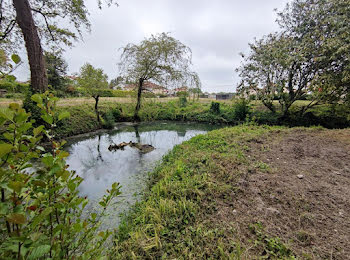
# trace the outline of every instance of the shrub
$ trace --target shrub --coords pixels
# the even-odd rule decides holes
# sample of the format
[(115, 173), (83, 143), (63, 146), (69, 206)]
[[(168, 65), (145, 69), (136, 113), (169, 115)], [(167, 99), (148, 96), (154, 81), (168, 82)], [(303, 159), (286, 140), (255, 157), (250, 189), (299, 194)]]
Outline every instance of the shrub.
[(180, 96), (179, 99), (179, 106), (181, 107), (185, 107), (187, 104), (187, 100), (186, 96)]
[(214, 102), (214, 100), (211, 104), (210, 109), (211, 112), (215, 114), (220, 114), (221, 110), (220, 112), (220, 103), (218, 102)]
[(115, 121), (115, 120), (114, 116), (113, 111), (109, 110), (111, 111), (106, 112), (103, 117), (104, 121), (103, 123), (103, 127), (107, 129), (112, 129), (114, 125)]
[[(105, 216), (105, 210), (109, 205), (114, 197), (120, 194), (120, 187), (116, 182), (99, 203), (103, 209), (99, 215), (95, 212), (89, 213), (83, 212), (89, 200), (78, 195), (78, 188), (82, 180), (74, 171), (69, 171), (65, 159), (69, 154), (61, 149), (65, 142), (55, 142), (52, 130), (58, 122), (70, 115), (66, 112), (57, 113), (55, 107), (57, 99), (50, 94), (46, 93), (42, 95), (35, 94), (32, 98), (37, 104), (47, 128), (42, 125), (35, 128), (29, 114), (16, 103), (10, 104), (8, 109), (0, 108), (0, 126), (7, 124), (7, 132), (3, 135), (5, 139), (0, 141), (0, 162), (1, 166), (0, 173), (1, 200), (0, 215), (0, 259), (100, 259), (106, 254), (105, 249), (106, 241), (112, 232), (99, 230), (101, 216)], [(52, 147), (47, 151), (39, 144), (44, 135)], [(27, 171), (34, 159), (38, 163), (34, 169)]]
[(112, 113), (114, 120), (117, 121), (121, 118), (121, 114), (122, 114), (120, 109), (118, 108), (114, 108), (116, 109), (112, 109), (111, 113)]
[(249, 103), (246, 99), (242, 98), (233, 103), (234, 116), (235, 120), (244, 121), (250, 113), (250, 107)]

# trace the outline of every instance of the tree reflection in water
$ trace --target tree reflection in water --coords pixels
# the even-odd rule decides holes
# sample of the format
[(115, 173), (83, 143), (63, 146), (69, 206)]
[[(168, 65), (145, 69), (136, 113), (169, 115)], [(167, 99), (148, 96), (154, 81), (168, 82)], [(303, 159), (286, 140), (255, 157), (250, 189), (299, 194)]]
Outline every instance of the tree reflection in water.
[[(152, 170), (165, 154), (176, 145), (181, 143), (196, 135), (204, 133), (215, 128), (213, 126), (197, 124), (171, 123), (156, 123), (152, 124), (143, 124), (125, 127), (120, 130), (107, 132), (72, 143), (66, 150), (71, 154), (67, 159), (70, 169), (74, 170), (85, 179), (80, 186), (80, 192), (82, 196), (87, 196), (94, 205), (114, 181), (122, 184), (122, 196), (116, 199), (117, 204), (111, 208), (111, 215), (106, 225), (115, 225), (119, 223), (119, 214), (130, 208), (135, 202), (142, 195), (148, 175), (147, 173)], [(131, 141), (154, 146), (156, 149), (148, 153), (143, 153), (137, 149), (128, 146), (123, 150), (117, 150), (111, 153), (108, 149), (109, 144), (117, 144)]]

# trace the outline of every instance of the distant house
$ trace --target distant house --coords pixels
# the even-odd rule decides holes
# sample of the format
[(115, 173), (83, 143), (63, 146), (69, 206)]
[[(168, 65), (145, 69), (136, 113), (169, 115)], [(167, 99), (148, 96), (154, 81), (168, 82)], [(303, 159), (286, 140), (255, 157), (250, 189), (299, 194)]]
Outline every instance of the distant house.
[[(166, 95), (168, 94), (168, 90), (164, 87), (148, 81), (145, 81), (143, 85), (143, 90), (146, 91), (153, 93), (157, 95)], [(128, 85), (124, 85), (123, 90), (132, 91), (136, 91), (138, 87), (138, 85), (134, 84), (126, 84)]]
[(187, 92), (188, 91), (188, 87), (184, 86), (182, 86), (182, 87), (174, 89), (175, 94), (179, 92)]
[(167, 95), (168, 93), (167, 89), (164, 87), (153, 83), (148, 81), (146, 81), (145, 83), (144, 81), (143, 89), (147, 91), (151, 92), (157, 95)]
[(135, 84), (125, 84), (122, 88), (123, 90), (128, 91), (135, 91), (137, 87)]
[(65, 77), (75, 83), (76, 83), (79, 78), (78, 76), (72, 75), (69, 75), (65, 76)]
[(225, 93), (221, 94), (216, 94), (216, 100), (229, 100), (233, 98), (234, 96), (234, 94), (232, 93)]

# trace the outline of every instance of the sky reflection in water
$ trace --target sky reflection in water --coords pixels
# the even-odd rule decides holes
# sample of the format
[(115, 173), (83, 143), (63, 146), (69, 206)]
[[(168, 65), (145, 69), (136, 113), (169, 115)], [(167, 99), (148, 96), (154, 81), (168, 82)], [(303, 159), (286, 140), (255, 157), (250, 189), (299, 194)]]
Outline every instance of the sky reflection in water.
[[(84, 180), (80, 186), (80, 195), (88, 197), (91, 202), (89, 206), (89, 210), (93, 210), (101, 197), (105, 194), (105, 190), (109, 188), (113, 182), (119, 182), (122, 186), (122, 194), (114, 202), (109, 211), (110, 215), (104, 225), (111, 226), (116, 226), (119, 222), (119, 214), (130, 208), (140, 196), (144, 190), (148, 172), (152, 170), (165, 154), (175, 146), (199, 134), (203, 134), (218, 127), (208, 125), (183, 123), (161, 123), (157, 122), (152, 124), (148, 123), (144, 123), (139, 125), (124, 127), (122, 129), (99, 134), (95, 136), (72, 142), (66, 149), (71, 155), (66, 159), (70, 170), (75, 170)], [(144, 154), (135, 148), (127, 147), (123, 150), (109, 151), (108, 148), (110, 144), (117, 144), (130, 141), (137, 142), (144, 144), (149, 144), (155, 147), (154, 151)]]

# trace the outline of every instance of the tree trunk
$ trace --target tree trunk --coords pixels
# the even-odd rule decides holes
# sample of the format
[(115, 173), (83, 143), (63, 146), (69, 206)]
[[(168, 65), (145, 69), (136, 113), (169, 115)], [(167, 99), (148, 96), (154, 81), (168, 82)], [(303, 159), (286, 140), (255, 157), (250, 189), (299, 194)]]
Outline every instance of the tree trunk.
[(100, 123), (100, 118), (98, 108), (99, 97), (101, 96), (98, 95), (96, 96), (94, 96), (95, 102), (95, 111), (98, 123), (100, 124), (101, 122)]
[(140, 119), (138, 113), (141, 107), (141, 98), (142, 90), (144, 79), (140, 78), (139, 80), (138, 93), (137, 98), (137, 102), (134, 115), (134, 121), (140, 121)]
[(23, 34), (29, 62), (31, 74), (31, 86), (34, 92), (45, 92), (48, 87), (48, 82), (45, 65), (43, 53), (37, 29), (34, 22), (30, 5), (28, 0), (13, 0), (13, 4), (17, 14), (16, 19), (17, 23), (21, 29)]

